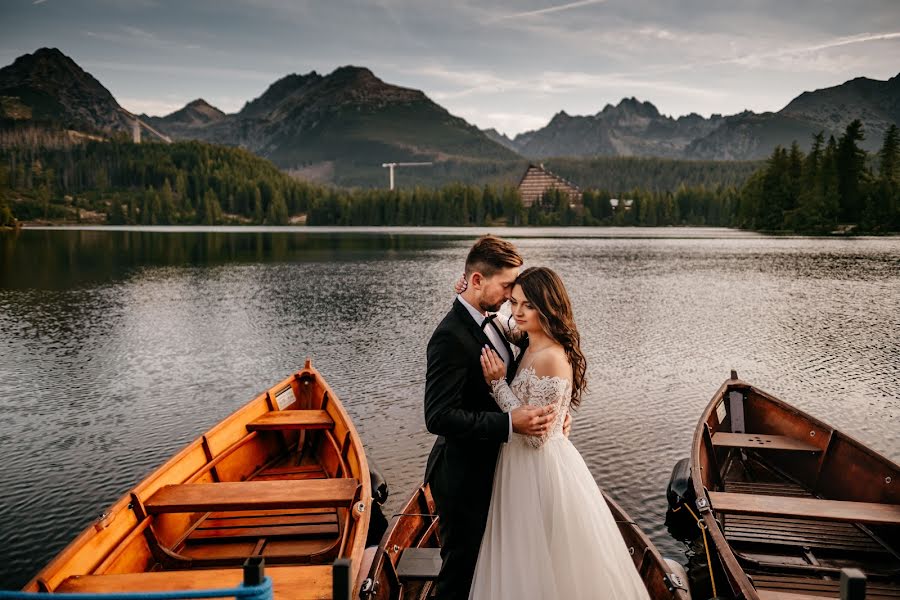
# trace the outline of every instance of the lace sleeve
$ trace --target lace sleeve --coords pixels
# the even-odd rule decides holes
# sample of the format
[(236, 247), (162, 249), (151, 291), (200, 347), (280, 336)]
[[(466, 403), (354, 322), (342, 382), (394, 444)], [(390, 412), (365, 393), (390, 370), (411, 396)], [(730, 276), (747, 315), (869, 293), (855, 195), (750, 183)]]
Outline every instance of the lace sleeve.
[(496, 403), (503, 412), (507, 413), (518, 407), (524, 405), (514, 393), (504, 379), (500, 379), (492, 381), (492, 395)]
[(562, 432), (562, 427), (571, 397), (571, 383), (568, 379), (560, 377), (538, 377), (532, 374), (531, 383), (528, 392), (528, 404), (534, 406), (541, 406), (556, 405), (556, 411), (554, 420), (546, 433), (540, 436), (525, 436), (526, 443), (535, 448), (540, 448), (551, 436)]

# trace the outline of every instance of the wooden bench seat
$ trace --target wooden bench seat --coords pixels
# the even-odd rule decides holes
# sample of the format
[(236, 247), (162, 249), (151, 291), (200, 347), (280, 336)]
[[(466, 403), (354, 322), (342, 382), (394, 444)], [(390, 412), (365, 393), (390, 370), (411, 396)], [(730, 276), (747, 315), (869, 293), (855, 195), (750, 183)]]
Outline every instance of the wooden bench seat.
[(269, 412), (261, 416), (247, 424), (247, 430), (254, 431), (293, 430), (316, 429), (330, 429), (334, 428), (334, 422), (330, 415), (324, 410), (284, 410)]
[(442, 564), (440, 553), (440, 548), (406, 548), (401, 555), (397, 565), (398, 578), (402, 581), (406, 581), (410, 579), (432, 581), (436, 580), (440, 572)]
[[(812, 597), (818, 600), (822, 598), (840, 598), (840, 579), (829, 580), (788, 575), (762, 574), (752, 574), (751, 578), (761, 600), (804, 600)], [(884, 600), (900, 598), (900, 587), (895, 584), (873, 581), (868, 581), (866, 585), (866, 600)]]
[(852, 523), (803, 519), (795, 519), (758, 515), (742, 515), (734, 514), (728, 516), (724, 523), (724, 535), (729, 544), (758, 544), (802, 548), (807, 547), (812, 549), (855, 554), (861, 552), (885, 554), (889, 551)]
[[(205, 569), (140, 573), (74, 576), (68, 578), (54, 591), (74, 593), (145, 592), (214, 589), (237, 587), (243, 580), (242, 568), (230, 569)], [(266, 566), (265, 574), (273, 579), (274, 598), (280, 600), (308, 600), (332, 597), (332, 567), (328, 565), (306, 565), (302, 566)]]
[(187, 512), (232, 511), (291, 508), (348, 506), (353, 500), (359, 483), (355, 478), (333, 478), (329, 479), (229, 482), (171, 485), (162, 487), (144, 503), (148, 514)]
[(294, 466), (289, 466), (269, 468), (259, 472), (253, 477), (253, 481), (280, 480), (319, 479), (327, 478), (327, 474), (319, 463), (314, 465)]
[(713, 445), (719, 447), (731, 447), (755, 449), (781, 450), (794, 451), (821, 452), (821, 449), (802, 440), (786, 436), (721, 432), (716, 432), (712, 437)]
[(709, 492), (710, 503), (714, 512), (737, 514), (778, 516), (779, 517), (816, 519), (868, 524), (885, 524), (900, 525), (900, 505), (860, 502), (825, 500), (810, 498), (785, 497), (719, 492)]
[(806, 592), (796, 591), (792, 591), (757, 589), (757, 594), (761, 600), (821, 600), (821, 598), (839, 598), (839, 596), (827, 595), (812, 595)]
[(788, 482), (758, 482), (738, 481), (726, 479), (724, 482), (725, 490), (723, 491), (747, 494), (755, 494), (781, 496), (807, 497), (812, 498), (816, 497), (811, 492), (805, 489), (800, 485)]
[(239, 540), (283, 537), (296, 538), (321, 537), (337, 537), (340, 533), (337, 516), (335, 509), (320, 509), (324, 512), (312, 512), (296, 513), (292, 511), (284, 511), (280, 514), (257, 515), (245, 516), (241, 513), (228, 513), (228, 517), (208, 517), (201, 522), (186, 540), (190, 542), (202, 541), (207, 542), (230, 542)]

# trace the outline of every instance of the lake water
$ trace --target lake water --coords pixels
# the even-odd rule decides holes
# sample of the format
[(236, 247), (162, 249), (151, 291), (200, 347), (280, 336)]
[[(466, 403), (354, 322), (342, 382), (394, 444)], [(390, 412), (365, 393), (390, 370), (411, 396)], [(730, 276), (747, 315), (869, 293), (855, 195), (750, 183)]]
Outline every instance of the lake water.
[[(424, 350), (431, 331), (453, 302), (452, 288), (477, 229), (102, 228), (0, 231), (0, 456), (0, 588), (20, 587), (105, 508), (176, 451), (264, 389), (301, 367), (309, 355), (352, 414), (370, 456), (385, 472), (393, 493), (388, 507), (393, 512), (421, 479), (432, 438), (423, 423)], [(893, 460), (900, 461), (900, 239), (770, 237), (722, 229), (603, 229), (495, 229), (515, 241), (529, 265), (550, 265), (562, 275), (572, 297), (589, 365), (590, 389), (575, 417), (572, 438), (598, 481), (634, 517), (665, 554), (683, 559), (683, 546), (669, 537), (664, 524), (666, 483), (674, 462), (688, 455), (691, 436), (701, 410), (732, 368), (743, 378), (835, 426)]]

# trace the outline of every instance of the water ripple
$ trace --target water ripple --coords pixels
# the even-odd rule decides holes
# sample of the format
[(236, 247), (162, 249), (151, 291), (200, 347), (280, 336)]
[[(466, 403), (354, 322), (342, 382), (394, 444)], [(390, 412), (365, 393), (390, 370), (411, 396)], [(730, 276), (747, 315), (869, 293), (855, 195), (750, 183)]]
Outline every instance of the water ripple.
[[(425, 344), (453, 297), (450, 291), (475, 232), (456, 230), (429, 235), (277, 231), (188, 233), (188, 232), (22, 231), (0, 273), (0, 452), (7, 459), (0, 464), (0, 587), (19, 587), (101, 511), (174, 452), (311, 356), (351, 412), (371, 457), (385, 471), (393, 493), (388, 509), (394, 511), (421, 478), (433, 437), (425, 431), (422, 410)], [(677, 230), (672, 236), (634, 231), (629, 238), (596, 236), (590, 231), (521, 233), (516, 241), (529, 265), (551, 265), (568, 282), (589, 363), (589, 389), (575, 418), (572, 438), (597, 479), (669, 555), (684, 551), (664, 528), (665, 487), (673, 462), (687, 455), (697, 416), (733, 367), (746, 380), (835, 425), (895, 461), (900, 458), (900, 241), (894, 238), (838, 240), (722, 234), (720, 230)], [(72, 256), (63, 266), (43, 268), (62, 248)]]

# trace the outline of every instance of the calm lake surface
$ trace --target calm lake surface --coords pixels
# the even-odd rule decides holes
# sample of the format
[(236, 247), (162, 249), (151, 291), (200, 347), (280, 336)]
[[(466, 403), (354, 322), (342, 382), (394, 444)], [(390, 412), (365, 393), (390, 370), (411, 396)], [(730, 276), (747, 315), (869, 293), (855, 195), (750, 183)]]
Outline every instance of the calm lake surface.
[[(371, 458), (383, 469), (391, 487), (388, 517), (420, 481), (433, 437), (425, 430), (422, 412), (426, 342), (453, 300), (452, 287), (478, 229), (103, 228), (0, 231), (0, 526), (0, 588), (20, 587), (108, 506), (163, 461), (242, 404), (297, 369), (309, 355), (350, 411)], [(590, 389), (575, 417), (572, 439), (598, 481), (636, 520), (667, 555), (684, 560), (684, 546), (670, 538), (664, 525), (666, 484), (673, 464), (687, 454), (699, 413), (733, 368), (742, 378), (841, 429), (895, 461), (900, 460), (900, 238), (827, 239), (765, 236), (719, 229), (512, 229), (494, 232), (514, 239), (529, 265), (550, 265), (569, 286), (589, 365)]]

